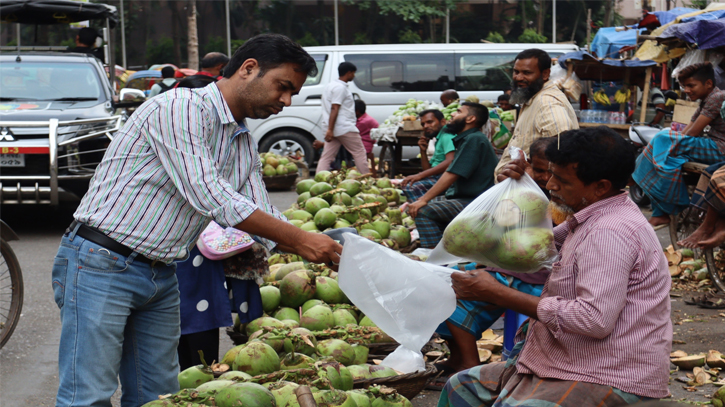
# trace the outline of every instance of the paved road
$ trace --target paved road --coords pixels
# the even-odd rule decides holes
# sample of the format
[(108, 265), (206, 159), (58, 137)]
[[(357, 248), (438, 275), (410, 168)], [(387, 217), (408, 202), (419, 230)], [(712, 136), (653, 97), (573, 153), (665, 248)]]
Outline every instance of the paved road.
[[(58, 310), (54, 302), (50, 279), (53, 258), (63, 232), (72, 219), (74, 205), (68, 205), (55, 210), (44, 207), (0, 207), (2, 218), (17, 232), (21, 239), (11, 243), (22, 267), (25, 285), (25, 301), (20, 322), (14, 334), (8, 343), (0, 352), (0, 407), (33, 406), (52, 406), (58, 385), (57, 372), (57, 357), (60, 328)], [(680, 300), (674, 300), (673, 307), (676, 318), (685, 314), (696, 315), (696, 322), (676, 326), (677, 338), (685, 340), (688, 344), (675, 346), (689, 352), (704, 351), (721, 346), (725, 326), (717, 312), (704, 312), (694, 307), (684, 306)], [(672, 391), (678, 398), (683, 397), (698, 401), (705, 401), (703, 396), (713, 391), (704, 388), (698, 393), (686, 393), (678, 383), (673, 381)], [(296, 199), (294, 192), (271, 193), (273, 202), (278, 208), (287, 209)], [(437, 392), (427, 392), (414, 400), (416, 407), (433, 406), (437, 400)], [(222, 335), (221, 352), (233, 346), (226, 335)], [(670, 243), (665, 232), (660, 230), (661, 241), (666, 245)], [(118, 405), (118, 397), (114, 397), (114, 405)]]

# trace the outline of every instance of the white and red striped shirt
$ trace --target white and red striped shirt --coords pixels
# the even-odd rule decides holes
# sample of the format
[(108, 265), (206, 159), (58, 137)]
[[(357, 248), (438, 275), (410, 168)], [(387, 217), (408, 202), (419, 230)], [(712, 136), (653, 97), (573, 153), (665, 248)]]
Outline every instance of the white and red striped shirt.
[(669, 294), (671, 279), (661, 246), (653, 230), (636, 205), (624, 193), (595, 203), (576, 213), (572, 218), (555, 229), (555, 238), (560, 250), (560, 261), (555, 264), (543, 290), (537, 310), (538, 321), (531, 320), (525, 344), (517, 364), (518, 373), (535, 374), (540, 377), (603, 384), (643, 397), (660, 398), (668, 396), (669, 360), (672, 337)]

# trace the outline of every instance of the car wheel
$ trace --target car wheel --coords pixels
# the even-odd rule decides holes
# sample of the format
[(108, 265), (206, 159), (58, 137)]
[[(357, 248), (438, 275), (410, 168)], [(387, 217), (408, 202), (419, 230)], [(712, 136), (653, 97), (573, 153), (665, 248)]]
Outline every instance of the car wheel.
[(314, 150), (311, 141), (305, 136), (299, 133), (292, 131), (281, 131), (272, 134), (261, 141), (259, 148), (260, 152), (270, 152), (282, 156), (292, 156), (304, 160), (311, 169), (315, 158)]
[(634, 203), (641, 207), (646, 206), (650, 204), (650, 200), (648, 196), (644, 192), (640, 186), (636, 184), (634, 184), (629, 187), (629, 193), (630, 197)]

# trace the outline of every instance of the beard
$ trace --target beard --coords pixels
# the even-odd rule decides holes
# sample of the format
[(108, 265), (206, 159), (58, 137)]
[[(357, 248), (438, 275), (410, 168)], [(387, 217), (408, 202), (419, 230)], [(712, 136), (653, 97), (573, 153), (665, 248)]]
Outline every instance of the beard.
[(575, 212), (572, 208), (566, 205), (562, 204), (558, 204), (550, 200), (549, 205), (550, 212), (551, 210), (552, 220), (555, 225), (559, 225), (565, 222), (573, 216)]
[(267, 88), (264, 84), (260, 76), (256, 76), (245, 89), (238, 90), (237, 94), (242, 103), (248, 107), (246, 111), (251, 112), (248, 118), (253, 119), (265, 119), (272, 115), (281, 112), (285, 105), (277, 100), (269, 100), (269, 92)]
[(513, 104), (523, 105), (529, 101), (532, 97), (542, 90), (545, 83), (542, 77), (540, 77), (531, 83), (526, 87), (519, 87), (514, 81), (512, 84), (512, 93), (510, 97), (510, 103)]
[(463, 130), (465, 126), (465, 117), (461, 118), (463, 119), (455, 119), (451, 121), (447, 124), (447, 130), (452, 134), (458, 134), (463, 131)]

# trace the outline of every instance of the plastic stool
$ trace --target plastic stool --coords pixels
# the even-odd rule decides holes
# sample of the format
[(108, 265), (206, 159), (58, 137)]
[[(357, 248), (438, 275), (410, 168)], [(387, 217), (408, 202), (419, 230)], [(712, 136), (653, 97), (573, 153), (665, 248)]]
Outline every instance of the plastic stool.
[(502, 356), (501, 360), (503, 361), (507, 360), (515, 344), (515, 337), (518, 329), (528, 318), (527, 316), (511, 310), (506, 310), (504, 316), (504, 335)]

